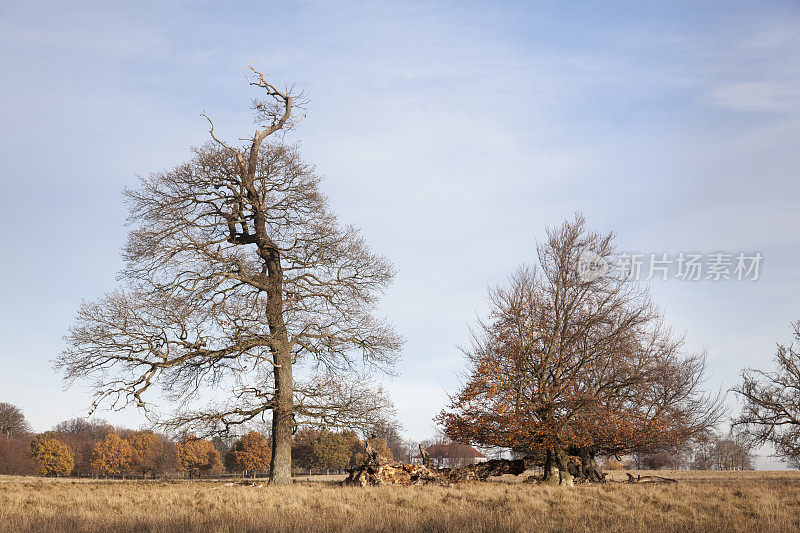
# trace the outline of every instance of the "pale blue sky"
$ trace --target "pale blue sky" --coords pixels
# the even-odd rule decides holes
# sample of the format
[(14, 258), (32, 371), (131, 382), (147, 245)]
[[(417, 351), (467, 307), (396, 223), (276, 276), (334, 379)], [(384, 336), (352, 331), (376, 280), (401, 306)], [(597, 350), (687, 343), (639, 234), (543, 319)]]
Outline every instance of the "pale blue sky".
[[(486, 285), (501, 282), (520, 262), (532, 260), (535, 242), (553, 224), (581, 209), (596, 229), (616, 231), (621, 248), (641, 252), (759, 251), (765, 256), (761, 280), (752, 283), (654, 282), (655, 299), (693, 349), (708, 349), (712, 387), (731, 387), (742, 366), (765, 366), (800, 314), (800, 213), (800, 53), (800, 7), (790, 2), (521, 3), (173, 2), (4, 2), (0, 2), (0, 112), (3, 128), (0, 210), (0, 400), (19, 404), (38, 430), (82, 413), (90, 401), (84, 386), (65, 391), (51, 366), (81, 298), (93, 298), (114, 287), (125, 230), (121, 188), (135, 184), (136, 176), (171, 167), (189, 157), (188, 147), (206, 141), (205, 109), (229, 139), (247, 135), (251, 130), (244, 70), (254, 59), (277, 83), (293, 82), (312, 98), (307, 118), (292, 137), (326, 178), (324, 187), (342, 220), (359, 225), (372, 246), (392, 259), (400, 272), (382, 308), (408, 340), (397, 378), (387, 382), (410, 437), (420, 439), (432, 432), (431, 419), (458, 384), (463, 361), (455, 345), (465, 342), (474, 316), (484, 314)], [(142, 418), (135, 411), (101, 417), (136, 426)]]

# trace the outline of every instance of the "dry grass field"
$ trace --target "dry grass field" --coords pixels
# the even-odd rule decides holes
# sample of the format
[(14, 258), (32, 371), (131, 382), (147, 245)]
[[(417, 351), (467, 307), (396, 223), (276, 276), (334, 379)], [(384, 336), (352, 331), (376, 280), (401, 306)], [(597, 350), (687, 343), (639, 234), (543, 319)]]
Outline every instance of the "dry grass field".
[[(658, 472), (681, 480), (679, 484), (651, 485), (608, 484), (565, 489), (504, 481), (449, 486), (346, 488), (320, 480), (309, 482), (304, 477), (292, 487), (225, 486), (221, 481), (87, 481), (0, 477), (0, 531), (87, 531), (172, 532), (192, 530), (211, 531), (457, 531), (731, 531), (797, 531), (800, 523), (800, 472)], [(613, 472), (612, 476), (622, 480), (625, 472)]]

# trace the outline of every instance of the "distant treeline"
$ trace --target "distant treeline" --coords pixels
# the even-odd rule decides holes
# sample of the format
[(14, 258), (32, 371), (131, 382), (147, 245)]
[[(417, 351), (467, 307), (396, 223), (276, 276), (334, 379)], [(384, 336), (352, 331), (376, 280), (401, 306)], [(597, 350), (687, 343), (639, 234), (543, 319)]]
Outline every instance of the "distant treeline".
[[(136, 430), (114, 426), (104, 421), (77, 418), (59, 423), (50, 432), (33, 433), (19, 408), (7, 403), (0, 403), (0, 474), (21, 475), (138, 478), (184, 475), (190, 477), (215, 476), (226, 474), (257, 475), (269, 472), (272, 453), (269, 436), (255, 430), (239, 436), (204, 438), (188, 435), (174, 437), (148, 430)], [(293, 437), (292, 456), (295, 473), (315, 473), (337, 472), (363, 463), (366, 457), (364, 440), (352, 431), (334, 431), (306, 428), (297, 431)], [(407, 459), (410, 451), (395, 430), (389, 430), (386, 435), (370, 437), (370, 444), (386, 457)]]

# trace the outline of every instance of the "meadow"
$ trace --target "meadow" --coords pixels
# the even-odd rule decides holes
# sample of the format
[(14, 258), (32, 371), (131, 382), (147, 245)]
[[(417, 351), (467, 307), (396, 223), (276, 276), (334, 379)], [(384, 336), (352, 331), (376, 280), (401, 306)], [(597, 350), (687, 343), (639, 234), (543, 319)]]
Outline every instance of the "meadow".
[[(680, 483), (664, 485), (610, 483), (603, 485), (580, 485), (571, 489), (516, 482), (510, 479), (445, 486), (420, 486), (340, 487), (330, 478), (299, 478), (293, 486), (273, 487), (260, 483), (231, 485), (218, 480), (115, 481), (0, 477), (0, 531), (68, 531), (173, 532), (191, 530), (228, 532), (261, 531), (542, 531), (797, 531), (800, 520), (800, 472), (659, 472), (678, 479)], [(625, 473), (615, 471), (610, 477), (621, 480)]]

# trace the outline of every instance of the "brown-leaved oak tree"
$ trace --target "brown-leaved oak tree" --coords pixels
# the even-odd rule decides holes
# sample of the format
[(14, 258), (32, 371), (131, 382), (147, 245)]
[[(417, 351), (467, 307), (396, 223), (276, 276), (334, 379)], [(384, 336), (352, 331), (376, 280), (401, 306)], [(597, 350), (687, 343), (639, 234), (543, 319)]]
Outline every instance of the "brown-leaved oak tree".
[(678, 443), (712, 426), (719, 416), (719, 399), (706, 396), (700, 388), (704, 367), (704, 357), (684, 353), (681, 339), (676, 339), (664, 325), (645, 288), (620, 276), (582, 274), (578, 267), (584, 258), (610, 260), (615, 251), (612, 234), (601, 235), (587, 229), (583, 216), (548, 230), (546, 241), (538, 246), (538, 267), (522, 266), (506, 285), (490, 291), (491, 313), (488, 320), (479, 324), (470, 349), (465, 350), (470, 366), (468, 379), (439, 418), (450, 438), (462, 442), (510, 448), (545, 463), (545, 483), (573, 485), (574, 480), (603, 481), (603, 474), (594, 457), (599, 453), (617, 454)]

